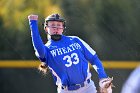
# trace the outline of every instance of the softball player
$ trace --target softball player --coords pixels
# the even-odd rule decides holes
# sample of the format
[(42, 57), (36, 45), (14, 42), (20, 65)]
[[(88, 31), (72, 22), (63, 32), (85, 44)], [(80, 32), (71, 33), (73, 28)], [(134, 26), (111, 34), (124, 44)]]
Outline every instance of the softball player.
[(103, 93), (111, 93), (112, 89), (111, 87), (110, 87), (112, 83), (111, 84), (112, 79), (107, 76), (105, 72), (101, 62), (98, 57), (96, 53), (88, 44), (78, 37), (76, 36), (67, 36), (63, 35), (63, 32), (66, 27), (65, 24), (65, 20), (57, 14), (52, 14), (45, 19), (44, 28), (45, 32), (48, 33), (49, 39), (48, 37), (48, 41), (45, 45), (43, 43), (38, 30), (38, 24), (37, 26), (38, 16), (36, 15), (30, 15), (28, 16), (31, 33), (32, 41), (36, 56), (39, 58), (42, 63), (39, 69), (45, 72), (46, 73), (48, 67), (52, 74), (54, 79), (55, 83), (58, 87), (57, 89), (58, 93), (97, 93), (97, 91), (93, 81), (91, 79), (91, 75), (89, 67), (88, 62), (94, 67), (98, 74), (100, 80), (99, 84), (102, 90), (105, 86), (107, 90), (108, 91)]

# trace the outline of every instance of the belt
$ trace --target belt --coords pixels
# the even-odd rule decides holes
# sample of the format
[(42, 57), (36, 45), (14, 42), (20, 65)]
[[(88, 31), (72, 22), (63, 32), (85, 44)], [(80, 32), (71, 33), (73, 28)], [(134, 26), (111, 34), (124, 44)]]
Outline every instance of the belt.
[(85, 86), (85, 85), (90, 83), (90, 79), (86, 80), (86, 81), (82, 83), (69, 86), (63, 86), (60, 88), (64, 89), (71, 90), (76, 90), (80, 88)]

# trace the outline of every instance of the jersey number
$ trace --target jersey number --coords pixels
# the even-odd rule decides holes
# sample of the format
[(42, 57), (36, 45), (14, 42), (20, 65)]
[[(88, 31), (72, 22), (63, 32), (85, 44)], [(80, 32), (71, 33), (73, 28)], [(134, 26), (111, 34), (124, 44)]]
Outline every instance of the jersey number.
[[(63, 60), (66, 60), (67, 62), (68, 63), (64, 65), (67, 67), (69, 67), (73, 64), (78, 64), (79, 62), (79, 58), (77, 54), (78, 53), (72, 53), (69, 57), (69, 55), (64, 56)], [(74, 61), (71, 60), (74, 59)]]

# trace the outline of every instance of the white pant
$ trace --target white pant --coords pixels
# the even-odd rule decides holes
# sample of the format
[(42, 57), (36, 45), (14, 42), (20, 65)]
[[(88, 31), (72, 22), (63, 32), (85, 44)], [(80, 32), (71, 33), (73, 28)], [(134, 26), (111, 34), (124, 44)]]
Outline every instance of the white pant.
[(66, 90), (59, 87), (57, 89), (58, 93), (97, 93), (97, 91), (94, 83), (91, 79), (90, 83), (85, 86), (80, 88), (76, 90), (70, 91), (71, 90)]

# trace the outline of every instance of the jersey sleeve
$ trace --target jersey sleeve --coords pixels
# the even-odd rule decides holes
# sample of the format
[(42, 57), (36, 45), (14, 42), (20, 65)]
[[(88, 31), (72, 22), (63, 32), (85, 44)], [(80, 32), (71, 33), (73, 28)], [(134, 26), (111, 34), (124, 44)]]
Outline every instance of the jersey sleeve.
[(82, 52), (84, 56), (91, 64), (98, 74), (98, 75), (100, 79), (103, 78), (107, 78), (107, 76), (104, 70), (104, 68), (101, 61), (100, 60), (97, 55), (95, 51), (84, 41), (78, 37), (77, 38), (78, 41), (82, 47)]
[(38, 28), (37, 21), (35, 20), (30, 20), (29, 23), (31, 31), (32, 42), (35, 52), (36, 56), (43, 62), (46, 61), (45, 56), (46, 52), (45, 51), (45, 45), (43, 43), (39, 33)]

